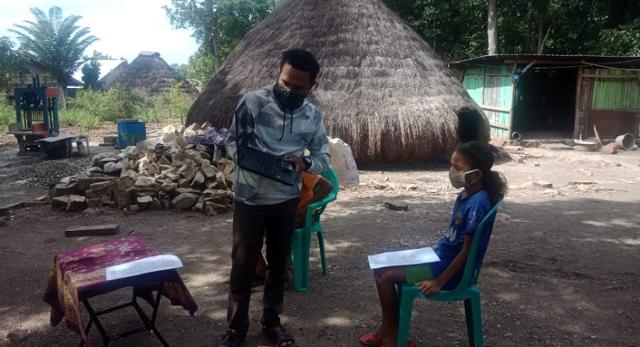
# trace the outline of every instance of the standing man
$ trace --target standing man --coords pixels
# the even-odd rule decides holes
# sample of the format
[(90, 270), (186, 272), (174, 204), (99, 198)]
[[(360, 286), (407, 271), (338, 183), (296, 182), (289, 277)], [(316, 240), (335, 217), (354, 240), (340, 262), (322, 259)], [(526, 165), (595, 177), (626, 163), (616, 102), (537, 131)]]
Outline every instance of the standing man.
[[(330, 157), (326, 131), (321, 112), (306, 99), (316, 81), (320, 68), (319, 63), (310, 52), (300, 49), (286, 50), (282, 55), (278, 80), (273, 84), (244, 95), (236, 108), (233, 121), (225, 142), (228, 154), (236, 161), (236, 177), (234, 185), (236, 200), (233, 225), (232, 265), (229, 288), (228, 316), (229, 327), (219, 347), (241, 346), (249, 329), (249, 318), (248, 314), (253, 277), (255, 272), (258, 255), (265, 237), (268, 268), (263, 299), (262, 330), (269, 339), (278, 346), (295, 346), (295, 341), (281, 324), (279, 316), (282, 311), (284, 287), (301, 184), (287, 185), (242, 168), (237, 161), (238, 144), (248, 143), (249, 147), (286, 160), (300, 173), (304, 171), (319, 174), (328, 167)], [(305, 149), (309, 150), (310, 156), (304, 156)]]

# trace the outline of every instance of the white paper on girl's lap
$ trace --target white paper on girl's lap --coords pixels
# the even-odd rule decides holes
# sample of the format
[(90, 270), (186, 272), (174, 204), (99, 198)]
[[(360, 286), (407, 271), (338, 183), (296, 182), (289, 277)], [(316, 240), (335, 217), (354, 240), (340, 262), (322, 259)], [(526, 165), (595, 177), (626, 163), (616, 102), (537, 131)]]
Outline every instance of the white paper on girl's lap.
[(398, 266), (416, 265), (418, 264), (438, 262), (440, 259), (434, 251), (432, 247), (426, 247), (424, 248), (399, 251), (382, 253), (368, 256), (369, 264), (371, 269)]
[(176, 255), (159, 255), (140, 259), (130, 262), (112, 266), (106, 267), (106, 280), (108, 281), (122, 278), (131, 277), (147, 273), (179, 268), (183, 266), (181, 261)]

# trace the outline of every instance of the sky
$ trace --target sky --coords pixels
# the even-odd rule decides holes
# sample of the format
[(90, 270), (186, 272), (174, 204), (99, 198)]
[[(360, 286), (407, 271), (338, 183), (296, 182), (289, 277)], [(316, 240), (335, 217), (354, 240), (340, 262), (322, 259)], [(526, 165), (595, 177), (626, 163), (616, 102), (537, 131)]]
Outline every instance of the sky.
[(85, 55), (91, 55), (94, 50), (118, 58), (125, 58), (130, 62), (142, 51), (158, 51), (162, 58), (170, 64), (186, 64), (190, 55), (194, 53), (198, 47), (189, 30), (179, 30), (173, 28), (162, 6), (170, 4), (170, 0), (0, 0), (0, 36), (16, 37), (7, 30), (25, 20), (34, 20), (29, 8), (37, 7), (47, 13), (50, 7), (57, 6), (62, 8), (64, 16), (75, 15), (83, 16), (77, 25), (89, 27), (92, 34), (100, 39), (85, 51)]

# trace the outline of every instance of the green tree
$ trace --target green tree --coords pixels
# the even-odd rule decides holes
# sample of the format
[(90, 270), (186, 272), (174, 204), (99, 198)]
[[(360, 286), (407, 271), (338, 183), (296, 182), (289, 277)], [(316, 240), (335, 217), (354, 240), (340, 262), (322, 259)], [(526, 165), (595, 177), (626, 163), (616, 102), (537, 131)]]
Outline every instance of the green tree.
[[(497, 53), (544, 53), (567, 54), (638, 54), (640, 27), (637, 22), (640, 15), (640, 0), (496, 0)], [(487, 45), (487, 0), (385, 0), (383, 1), (428, 42), (447, 61), (463, 59), (485, 54)]]
[(194, 58), (194, 62), (202, 63), (201, 59), (212, 59), (214, 68), (218, 67), (221, 63), (248, 31), (273, 11), (273, 9), (283, 0), (171, 0), (171, 5), (164, 8), (173, 25), (177, 28), (193, 29), (193, 36), (201, 46), (199, 51)]
[(101, 84), (99, 80), (100, 72), (100, 65), (98, 61), (92, 58), (88, 63), (84, 64), (82, 68), (82, 74), (83, 72), (82, 80), (84, 83), (84, 88), (89, 89), (96, 90), (101, 89)]
[(10, 81), (26, 72), (25, 62), (20, 52), (14, 49), (14, 43), (7, 37), (0, 37), (0, 90), (8, 91)]
[(58, 7), (51, 7), (47, 14), (37, 8), (32, 8), (31, 11), (36, 21), (24, 21), (23, 24), (14, 25), (17, 29), (9, 30), (17, 35), (22, 49), (34, 60), (44, 66), (46, 70), (53, 75), (61, 86), (67, 86), (72, 74), (77, 70), (82, 61), (84, 51), (98, 39), (90, 33), (89, 27), (80, 28), (77, 23), (82, 17), (73, 15), (68, 17), (63, 17), (62, 9)]

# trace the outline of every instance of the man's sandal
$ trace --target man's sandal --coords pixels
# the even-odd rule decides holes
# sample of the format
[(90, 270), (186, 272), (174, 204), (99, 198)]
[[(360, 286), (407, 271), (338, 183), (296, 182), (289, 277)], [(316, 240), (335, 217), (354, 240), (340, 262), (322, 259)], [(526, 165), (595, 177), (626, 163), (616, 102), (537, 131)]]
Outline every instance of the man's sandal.
[(279, 347), (296, 347), (295, 339), (290, 335), (282, 325), (278, 325), (270, 327), (264, 326), (262, 328), (263, 332), (272, 343)]

